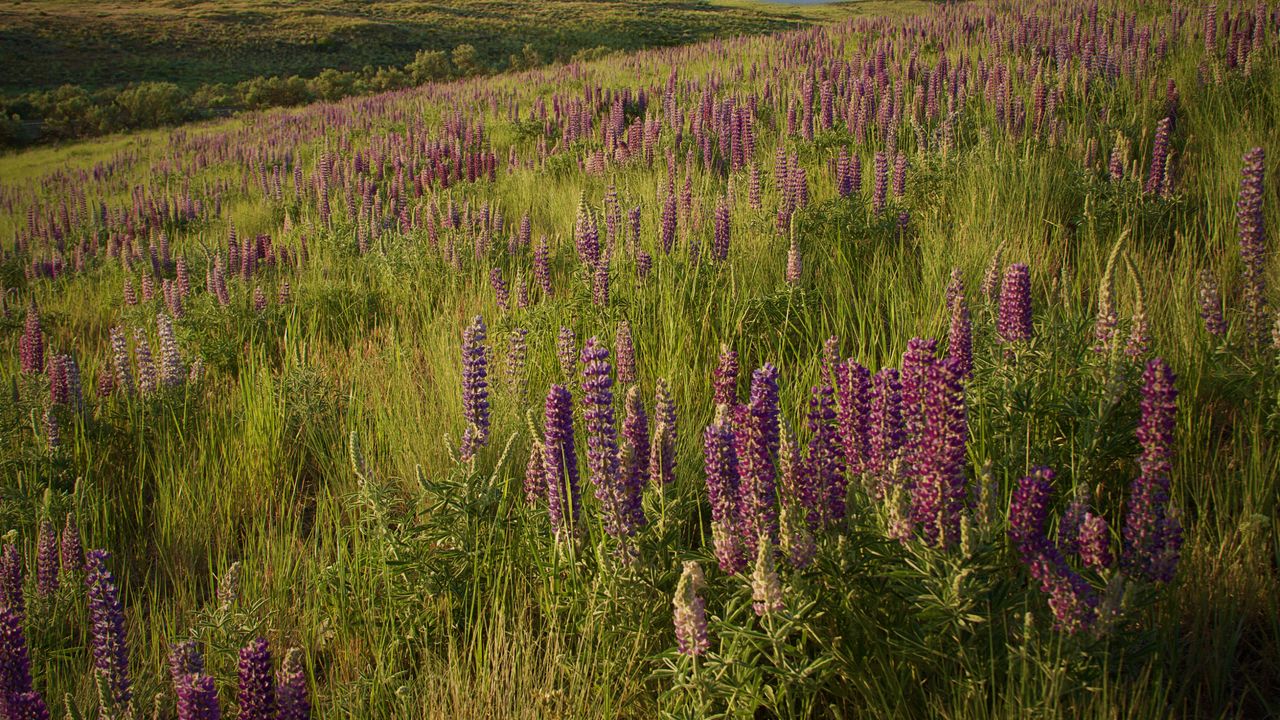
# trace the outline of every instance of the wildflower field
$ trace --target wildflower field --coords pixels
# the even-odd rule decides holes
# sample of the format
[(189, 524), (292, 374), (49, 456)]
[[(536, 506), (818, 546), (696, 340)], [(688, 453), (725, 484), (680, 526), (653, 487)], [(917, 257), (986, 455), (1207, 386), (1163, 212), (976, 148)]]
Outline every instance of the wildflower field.
[(1280, 715), (1280, 269), (1275, 247), (1280, 207), (1280, 6), (1272, 2), (990, 1), (857, 16), (835, 24), (647, 51), (0, 156), (0, 718), (202, 718), (1262, 718)]

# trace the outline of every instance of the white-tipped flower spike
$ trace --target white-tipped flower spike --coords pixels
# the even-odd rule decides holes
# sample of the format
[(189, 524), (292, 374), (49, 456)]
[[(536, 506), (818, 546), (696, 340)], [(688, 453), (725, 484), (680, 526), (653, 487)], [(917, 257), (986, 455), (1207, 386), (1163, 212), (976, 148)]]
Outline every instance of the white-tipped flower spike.
[(705, 653), (709, 647), (704, 600), (698, 594), (705, 585), (705, 580), (699, 564), (695, 561), (686, 561), (683, 565), (683, 572), (673, 599), (673, 616), (679, 652), (690, 657), (694, 657)]

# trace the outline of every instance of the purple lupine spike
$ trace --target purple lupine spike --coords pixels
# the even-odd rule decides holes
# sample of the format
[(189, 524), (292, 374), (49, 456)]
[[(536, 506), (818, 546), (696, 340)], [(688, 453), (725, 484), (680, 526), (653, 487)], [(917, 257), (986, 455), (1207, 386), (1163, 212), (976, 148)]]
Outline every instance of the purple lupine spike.
[(204, 659), (198, 643), (193, 640), (185, 640), (174, 644), (170, 650), (169, 663), (171, 677), (176, 688), (186, 676), (203, 673), (205, 669)]
[(59, 540), (57, 532), (48, 518), (43, 518), (40, 522), (37, 547), (37, 592), (40, 597), (47, 597), (53, 594), (59, 588)]
[(307, 681), (302, 652), (299, 648), (291, 648), (286, 653), (281, 665), (278, 677), (277, 692), (279, 703), (279, 711), (278, 720), (310, 720), (311, 710), (307, 687)]
[(1222, 302), (1216, 279), (1210, 271), (1204, 269), (1199, 276), (1199, 291), (1200, 314), (1204, 322), (1205, 329), (1212, 337), (1221, 338), (1226, 336), (1227, 326), (1223, 316)]
[(623, 320), (618, 325), (615, 342), (615, 354), (617, 362), (617, 378), (620, 385), (629, 386), (635, 384), (638, 380), (636, 365), (635, 348), (629, 321)]
[(600, 264), (601, 252), (599, 233), (594, 214), (588, 206), (584, 195), (580, 196), (575, 223), (575, 240), (580, 261), (589, 267), (594, 268)]
[(839, 523), (845, 519), (847, 487), (839, 450), (833, 387), (826, 385), (812, 387), (807, 423), (811, 437), (805, 458), (803, 472), (808, 480), (800, 486), (811, 485), (814, 497), (808, 499), (802, 494), (800, 499), (810, 511), (809, 521), (813, 523), (819, 520), (829, 524)]
[(11, 608), (20, 617), (25, 618), (25, 600), (23, 583), (25, 575), (22, 554), (15, 545), (6, 544), (0, 554), (0, 606)]
[(221, 713), (215, 681), (211, 676), (201, 673), (184, 675), (180, 680), (175, 681), (176, 707), (178, 720), (220, 720)]
[(515, 327), (511, 332), (508, 339), (505, 361), (505, 377), (509, 390), (517, 397), (523, 397), (527, 385), (526, 374), (528, 355), (527, 335), (529, 331), (520, 327)]
[(161, 312), (157, 317), (157, 326), (160, 345), (162, 365), (161, 382), (167, 387), (176, 387), (181, 385), (185, 382), (187, 375), (187, 370), (181, 358), (174, 332), (171, 317)]
[(529, 457), (526, 464), (524, 483), (524, 489), (526, 500), (529, 504), (534, 504), (540, 499), (545, 499), (547, 495), (545, 468), (545, 447), (541, 440), (536, 437), (531, 441)]
[(997, 329), (1000, 342), (1011, 344), (1030, 340), (1033, 336), (1032, 321), (1032, 309), (1029, 270), (1026, 264), (1016, 263), (1009, 266), (1005, 273), (1001, 287)]
[(138, 383), (139, 391), (143, 394), (149, 394), (154, 393), (158, 386), (157, 374), (151, 353), (151, 348), (146, 334), (139, 328), (135, 328), (135, 352), (138, 368)]
[(956, 361), (947, 360), (932, 360), (926, 370), (926, 385), (923, 399), (920, 434), (913, 439), (911, 463), (916, 474), (912, 488), (912, 520), (920, 529), (925, 539), (933, 545), (945, 548), (953, 547), (960, 539), (961, 518), (966, 497), (965, 448), (967, 437), (967, 420), (961, 369)]
[(86, 577), (92, 646), (95, 670), (111, 693), (109, 700), (121, 709), (128, 706), (132, 696), (129, 669), (129, 654), (124, 624), (124, 614), (115, 580), (107, 566), (111, 554), (104, 550), (93, 550), (88, 552), (86, 560), (87, 572)]
[(1243, 266), (1244, 304), (1250, 338), (1259, 346), (1265, 345), (1268, 327), (1266, 275), (1267, 255), (1263, 205), (1265, 178), (1265, 155), (1262, 147), (1255, 147), (1244, 156), (1237, 210), (1240, 241), (1240, 254)]
[(664, 255), (670, 255), (674, 247), (677, 225), (677, 206), (675, 194), (668, 194), (665, 201), (661, 217), (659, 237), (662, 250)]
[(1100, 572), (1111, 567), (1113, 561), (1110, 542), (1110, 530), (1105, 518), (1086, 509), (1079, 527), (1077, 544), (1079, 557), (1086, 566)]
[(486, 327), (482, 316), (477, 315), (463, 333), (462, 348), (462, 375), (463, 415), (468, 425), (462, 437), (460, 452), (463, 462), (470, 462), (488, 441), (490, 425), (487, 375), (488, 355), (484, 344), (486, 337)]
[(50, 453), (56, 452), (61, 446), (61, 435), (58, 417), (54, 412), (52, 407), (45, 410), (43, 417), (43, 424), (45, 432), (47, 448)]
[(112, 364), (114, 369), (116, 386), (126, 395), (132, 395), (134, 391), (134, 386), (131, 369), (128, 346), (122, 328), (112, 327), (110, 333), (110, 339), (112, 347)]
[(712, 256), (715, 260), (723, 262), (727, 259), (729, 250), (731, 229), (730, 222), (730, 209), (727, 197), (721, 199), (715, 210), (714, 223), (714, 239)]
[(651, 445), (649, 473), (652, 480), (662, 486), (674, 482), (676, 460), (675, 453), (678, 434), (678, 421), (675, 403), (666, 378), (659, 378), (656, 383), (655, 398), (655, 431)]
[(681, 577), (673, 599), (673, 617), (679, 652), (690, 657), (701, 655), (709, 649), (709, 645), (704, 601), (698, 594), (706, 584), (700, 567), (696, 561), (685, 561)]
[(542, 235), (534, 253), (534, 273), (535, 279), (542, 290), (544, 298), (550, 297), (552, 292), (550, 262), (550, 254), (547, 237)]
[(19, 338), (21, 372), (29, 374), (39, 374), (45, 371), (45, 341), (38, 310), (33, 298), (28, 306), (23, 335)]
[(546, 398), (544, 435), (545, 458), (545, 480), (547, 484), (548, 514), (553, 532), (558, 539), (575, 533), (581, 513), (578, 468), (574, 445), (572, 396), (566, 388), (560, 385), (552, 385)]
[(901, 406), (902, 402), (899, 374), (896, 368), (889, 367), (881, 369), (872, 379), (868, 420), (868, 450), (865, 470), (873, 482), (877, 496), (883, 496), (893, 482), (905, 435), (903, 427)]
[(897, 153), (894, 164), (892, 184), (893, 194), (895, 198), (904, 198), (906, 190), (906, 175), (908, 164), (906, 156), (902, 153)]
[(1049, 540), (1047, 534), (1048, 513), (1054, 475), (1052, 469), (1040, 467), (1033, 470), (1031, 474), (1021, 479), (1013, 494), (1009, 512), (1009, 535), (1033, 578), (1040, 582), (1041, 590), (1049, 595), (1049, 604), (1055, 616), (1057, 626), (1072, 633), (1088, 630), (1096, 619), (1099, 600), (1096, 592), (1081, 576), (1070, 569), (1059, 551)]
[(239, 720), (277, 720), (277, 702), (275, 685), (271, 665), (271, 656), (268, 642), (264, 637), (259, 637), (239, 651), (238, 674), (238, 688)]
[(741, 480), (739, 506), (744, 545), (749, 558), (755, 556), (760, 542), (766, 539), (772, 544), (776, 544), (778, 525), (776, 501), (776, 459), (780, 437), (778, 402), (777, 367), (767, 363), (753, 373), (750, 398), (746, 415), (745, 442), (739, 457)]
[(712, 532), (714, 549), (721, 570), (730, 574), (735, 574), (745, 568), (746, 558), (741, 548), (738, 524), (739, 473), (733, 433), (725, 418), (718, 418), (704, 431), (704, 464), (708, 497), (712, 516)]
[(1153, 143), (1153, 155), (1144, 192), (1148, 194), (1166, 194), (1168, 168), (1167, 166), (1170, 148), (1170, 118), (1166, 117), (1160, 120), (1157, 125)]
[(499, 268), (493, 267), (490, 271), (490, 283), (494, 291), (497, 304), (500, 309), (504, 312), (510, 311), (510, 295), (508, 287)]
[(726, 344), (722, 344), (718, 363), (713, 372), (712, 380), (715, 404), (732, 407), (737, 401), (737, 392), (736, 387), (739, 370), (738, 354)]
[[(901, 403), (903, 423), (908, 443), (915, 443), (922, 433), (924, 418), (924, 406), (928, 392), (928, 370), (934, 363), (936, 352), (936, 341), (930, 338), (913, 337), (909, 341), (902, 358), (900, 378), (901, 382)], [(908, 463), (907, 471), (912, 473), (913, 469)]]
[(638, 386), (632, 386), (627, 393), (625, 401), (625, 415), (622, 428), (622, 443), (620, 453), (620, 462), (623, 481), (627, 490), (627, 497), (631, 501), (627, 509), (632, 513), (634, 523), (638, 526), (645, 522), (641, 501), (643, 490), (650, 483), (648, 461), (651, 451), (651, 445), (647, 416)]
[(593, 304), (599, 307), (606, 307), (609, 303), (609, 264), (607, 259), (603, 259), (596, 264), (592, 277), (592, 296)]
[[(20, 613), (7, 606), (0, 606), (0, 699), (0, 709), (6, 710), (4, 701), (13, 695), (32, 691), (32, 682), (30, 660), (27, 643), (22, 626), (23, 619)], [(5, 717), (14, 717), (6, 713)]]
[(638, 278), (642, 281), (648, 278), (652, 270), (652, 255), (643, 249), (636, 252), (636, 267)]
[(578, 352), (575, 335), (572, 329), (566, 326), (560, 326), (557, 342), (557, 356), (562, 374), (567, 382), (577, 376), (575, 370), (578, 358)]
[(60, 564), (63, 572), (77, 575), (85, 571), (85, 559), (79, 531), (73, 514), (69, 512), (66, 517), (65, 525), (61, 533), (59, 546)]
[(1173, 513), (1169, 495), (1177, 396), (1174, 374), (1163, 359), (1157, 358), (1148, 362), (1144, 374), (1142, 414), (1137, 433), (1142, 450), (1139, 460), (1140, 474), (1131, 484), (1128, 510), (1123, 535), (1122, 568), (1132, 576), (1152, 582), (1170, 582), (1174, 576), (1182, 542), (1182, 526)]
[(837, 412), (837, 423), (843, 459), (851, 477), (866, 472), (869, 427), (870, 375), (867, 369), (851, 358), (836, 365), (834, 375)]
[(69, 400), (69, 391), (66, 371), (65, 356), (60, 354), (53, 354), (49, 361), (50, 399), (51, 405), (67, 405)]
[(967, 378), (972, 372), (973, 363), (972, 356), (972, 324), (967, 301), (964, 294), (963, 281), (957, 268), (952, 272), (952, 279), (947, 290), (947, 306), (951, 313), (951, 320), (948, 335), (948, 357), (955, 361), (962, 378)]
[(874, 158), (875, 182), (872, 200), (873, 211), (879, 214), (884, 206), (889, 187), (889, 164), (887, 154), (882, 151), (877, 151)]
[(613, 410), (612, 378), (607, 349), (593, 336), (586, 343), (581, 355), (582, 365), (583, 415), (587, 433), (587, 465), (590, 479), (596, 488), (595, 497), (600, 501), (603, 524), (606, 532), (616, 538), (631, 536), (635, 531), (633, 505), (638, 505), (638, 493), (626, 485), (620, 471)]

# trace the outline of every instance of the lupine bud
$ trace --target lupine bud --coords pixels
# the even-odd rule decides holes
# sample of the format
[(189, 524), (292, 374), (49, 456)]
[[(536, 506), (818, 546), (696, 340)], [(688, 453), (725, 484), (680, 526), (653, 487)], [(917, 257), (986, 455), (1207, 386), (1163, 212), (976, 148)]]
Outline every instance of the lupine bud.
[(168, 387), (175, 387), (180, 386), (185, 382), (187, 375), (187, 370), (181, 358), (174, 332), (171, 317), (161, 312), (157, 317), (157, 324), (162, 360), (162, 369), (161, 382)]
[(622, 444), (620, 452), (620, 462), (623, 479), (636, 501), (631, 509), (636, 515), (636, 521), (641, 524), (645, 521), (639, 501), (640, 497), (649, 480), (648, 460), (651, 452), (651, 445), (647, 416), (638, 386), (632, 386), (627, 393), (625, 403), (625, 414), (622, 431)]
[(948, 336), (948, 357), (956, 363), (956, 368), (962, 379), (968, 377), (972, 372), (973, 365), (972, 354), (972, 325), (967, 301), (964, 296), (963, 283), (957, 270), (953, 270), (952, 281), (948, 289), (948, 298), (947, 305), (951, 312), (951, 319)]
[(33, 299), (28, 306), (23, 335), (19, 338), (20, 354), (20, 366), (23, 373), (32, 374), (39, 374), (45, 371), (45, 341), (36, 304)]
[(726, 344), (722, 344), (718, 363), (713, 373), (714, 402), (718, 405), (733, 406), (737, 401), (737, 393), (736, 386), (739, 369), (737, 352), (733, 350)]
[(74, 515), (69, 512), (66, 517), (66, 521), (60, 537), (59, 550), (61, 570), (65, 573), (79, 574), (85, 572), (85, 559), (78, 528), (75, 522)]
[(158, 382), (155, 368), (151, 354), (151, 350), (148, 339), (141, 329), (135, 328), (135, 353), (137, 361), (139, 375), (138, 379), (139, 389), (142, 394), (151, 394), (158, 388)]
[(730, 210), (727, 198), (722, 198), (715, 211), (714, 226), (714, 241), (712, 254), (714, 259), (722, 262), (727, 260), (730, 242)]
[(800, 282), (802, 274), (802, 269), (800, 253), (794, 235), (791, 239), (787, 257), (787, 263), (785, 275), (785, 282), (789, 285), (794, 286)]
[(1199, 276), (1199, 290), (1200, 312), (1206, 330), (1213, 338), (1224, 338), (1228, 329), (1223, 316), (1221, 299), (1216, 279), (1210, 271), (1204, 269)]
[(784, 607), (781, 581), (776, 571), (773, 547), (768, 537), (763, 537), (760, 542), (751, 579), (753, 609), (758, 616), (781, 611)]
[(176, 707), (179, 720), (219, 720), (221, 714), (217, 691), (214, 679), (208, 675), (197, 673), (183, 676), (181, 680), (175, 681)]
[(118, 327), (112, 327), (110, 333), (110, 337), (112, 348), (112, 363), (115, 374), (115, 384), (126, 395), (133, 395), (134, 389), (128, 346), (122, 329)]
[(673, 599), (674, 610), (673, 615), (677, 641), (680, 653), (690, 657), (702, 655), (709, 649), (704, 601), (698, 594), (706, 584), (700, 567), (696, 561), (684, 561), (682, 574)]
[(1240, 253), (1243, 266), (1244, 305), (1250, 338), (1260, 346), (1265, 343), (1268, 319), (1266, 277), (1267, 254), (1263, 204), (1265, 169), (1265, 157), (1263, 149), (1259, 147), (1251, 150), (1244, 157), (1237, 211), (1240, 240)]

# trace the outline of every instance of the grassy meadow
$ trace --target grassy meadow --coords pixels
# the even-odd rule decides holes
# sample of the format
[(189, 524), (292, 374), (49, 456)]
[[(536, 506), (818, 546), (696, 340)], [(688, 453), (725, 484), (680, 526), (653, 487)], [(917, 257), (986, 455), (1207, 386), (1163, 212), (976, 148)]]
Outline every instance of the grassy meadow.
[[(708, 26), (753, 34), (474, 78), (0, 156), (0, 533), (0, 710), (14, 717), (97, 717), (209, 718), (208, 687), (227, 718), (438, 718), (1259, 718), (1280, 715), (1280, 329), (1276, 322), (1280, 9), (1275, 4), (1114, 2), (859, 3), (857, 12), (614, 2), (581, 17), (626, 49), (649, 44), (644, 24), (674, 12), (696, 41)], [(203, 80), (224, 52), (249, 72), (306, 72), (326, 63), (330, 47), (360, 47), (353, 62), (396, 62), (401, 45), (422, 45), (417, 4), (377, 3), (377, 20), (354, 20), (340, 4), (304, 23), (286, 3), (250, 32), (185, 26), (169, 50)], [(573, 3), (438, 3), (432, 13), (485, 11), (443, 42), (492, 42), (517, 25), (573, 45)], [(127, 29), (167, 23), (168, 3), (92, 11), (80, 3), (24, 3)], [(38, 36), (47, 18), (24, 12), (5, 38)], [(789, 31), (798, 12), (840, 12), (842, 20)], [(231, 4), (201, 10), (214, 25), (254, 10)], [(179, 642), (194, 641), (203, 669), (176, 661)], [(144, 78), (155, 55), (145, 51), (127, 74)], [(401, 32), (363, 43), (384, 22)]]

